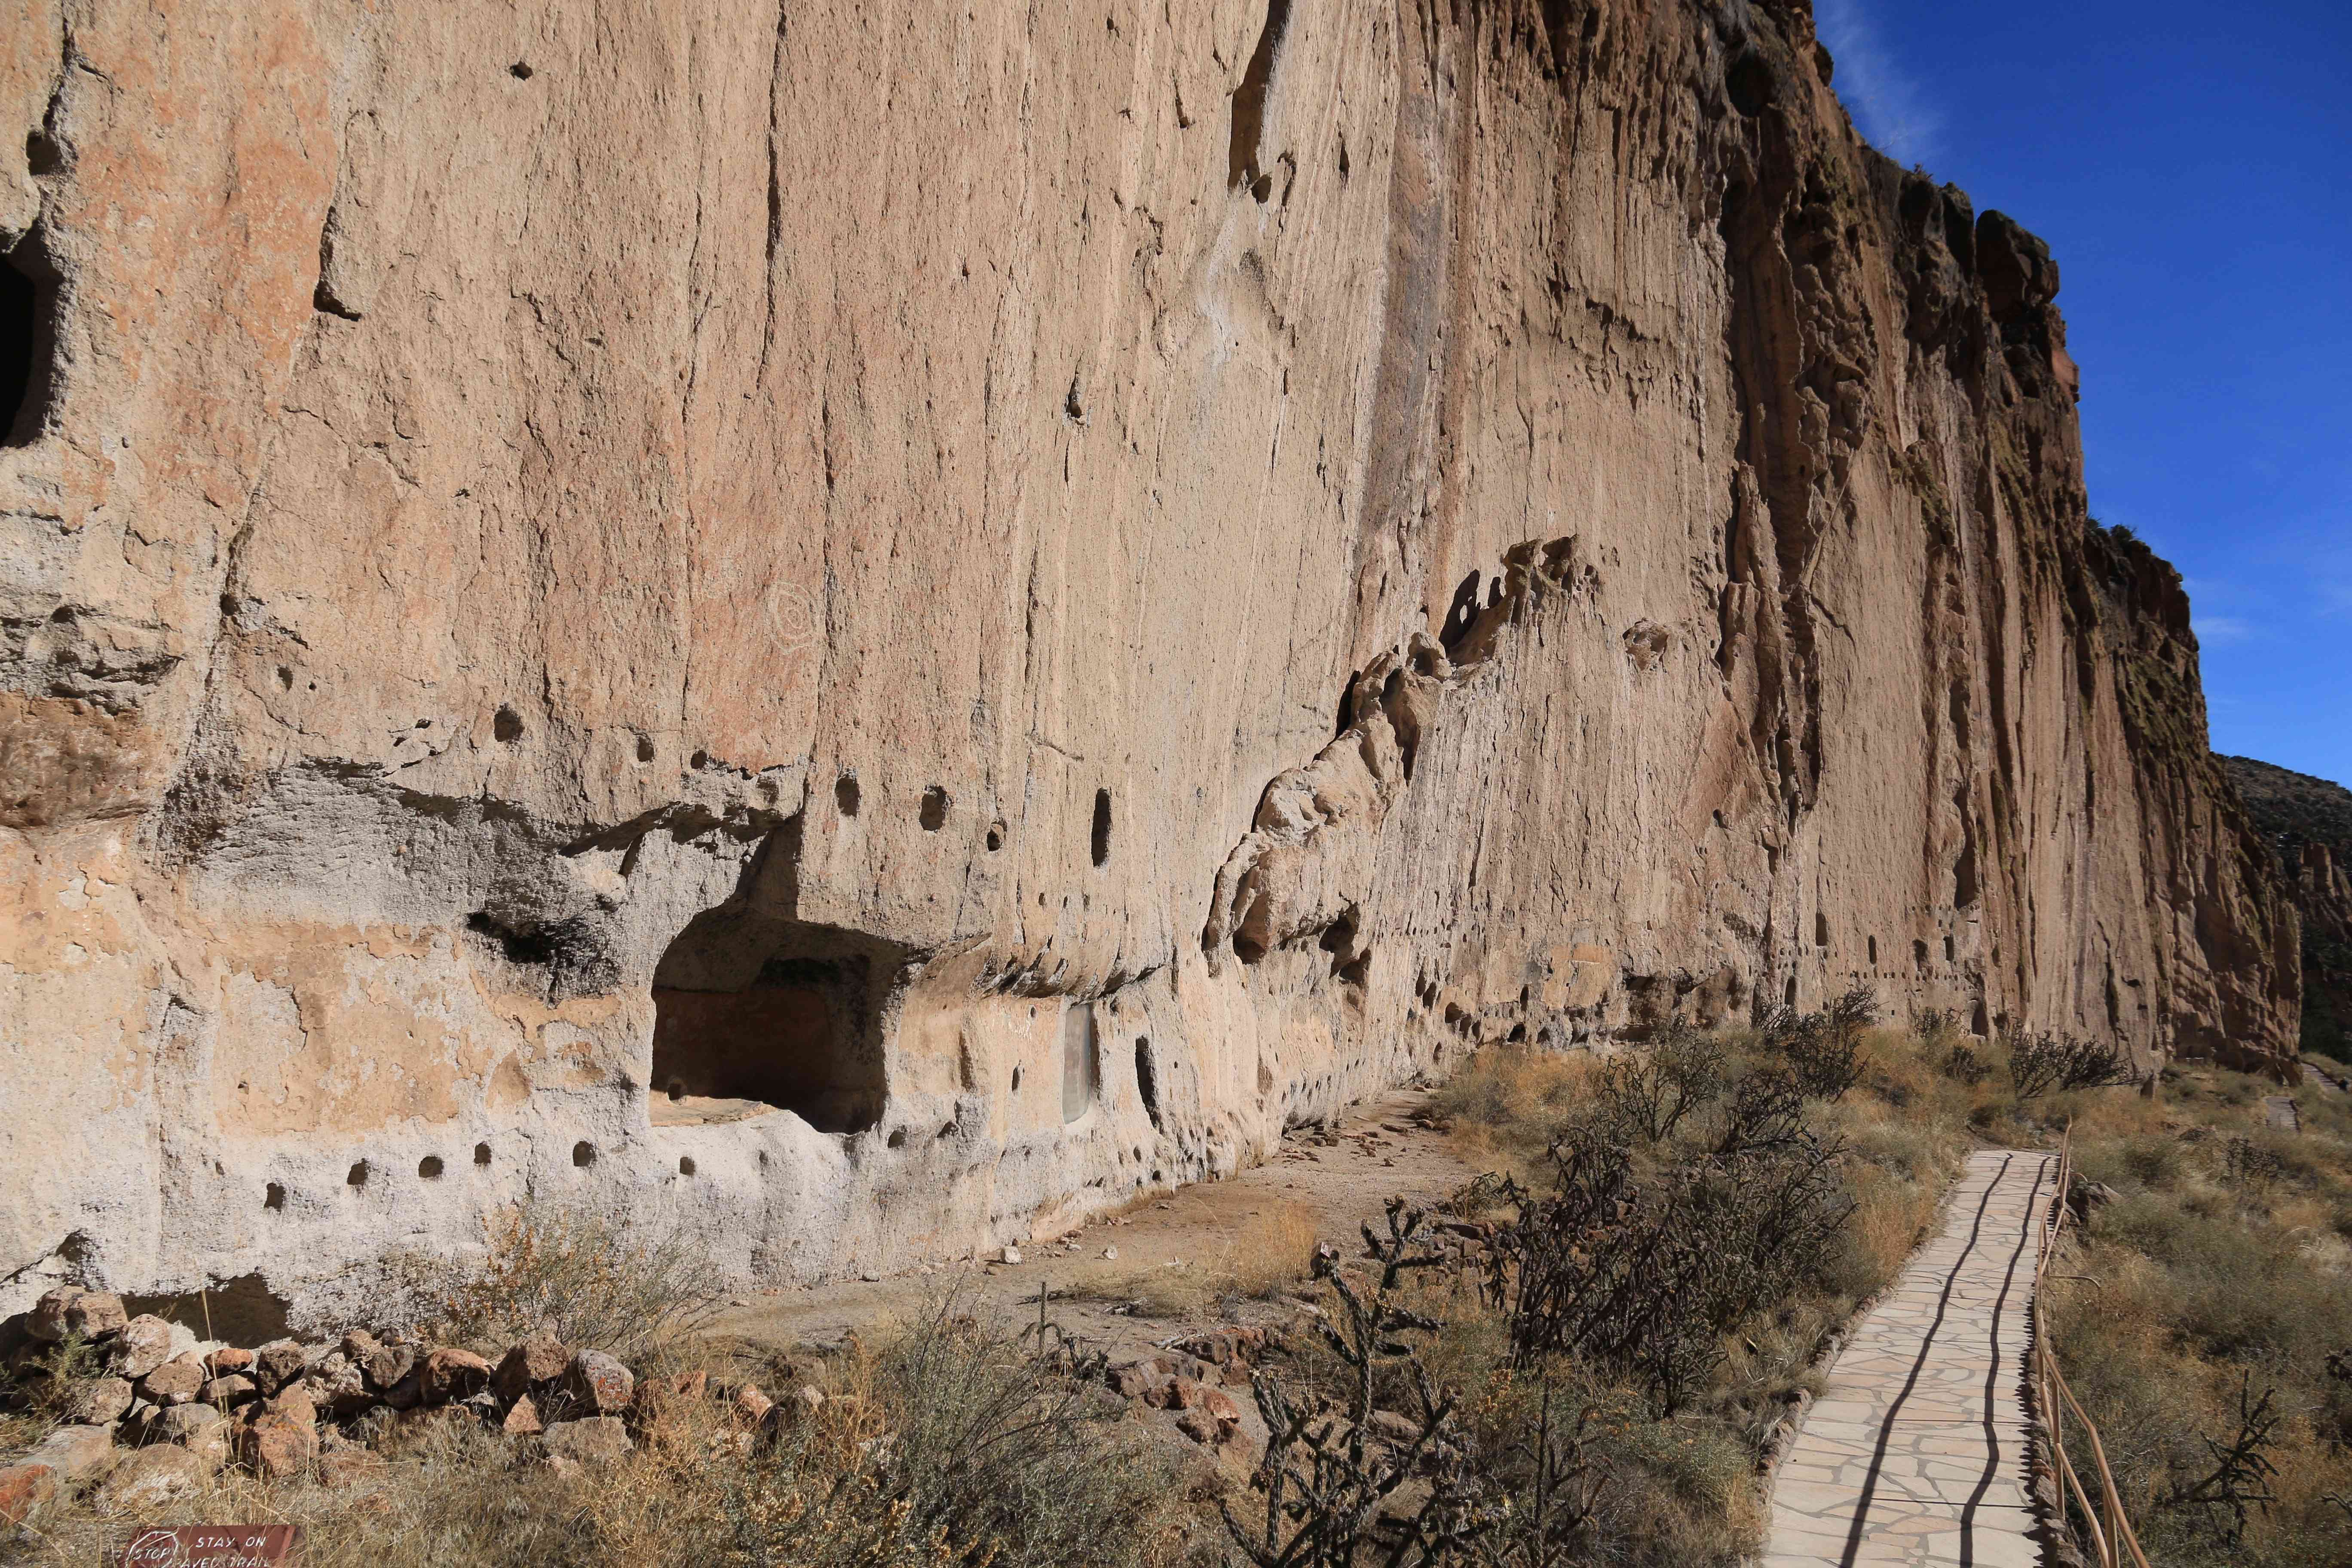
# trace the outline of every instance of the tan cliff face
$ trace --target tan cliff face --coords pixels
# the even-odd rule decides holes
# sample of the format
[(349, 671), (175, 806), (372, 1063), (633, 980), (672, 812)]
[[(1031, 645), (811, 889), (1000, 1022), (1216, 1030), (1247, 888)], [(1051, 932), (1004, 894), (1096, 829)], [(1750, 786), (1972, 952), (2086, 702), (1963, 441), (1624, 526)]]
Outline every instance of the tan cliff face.
[(2292, 1050), (2298, 984), (2293, 913), (2210, 758), (2186, 604), (2168, 568), (2089, 527), (2054, 265), (2036, 240), (1855, 141), (1801, 5), (1181, 5), (1050, 15), (928, 5), (370, 7), (317, 0), (155, 7), (32, 0), (0, 63), (0, 209), (37, 346), (26, 415), (0, 459), (0, 854), (13, 894), (0, 911), (0, 1309), (65, 1273), (141, 1291), (247, 1276), (323, 1310), (340, 1262), (477, 1240), (484, 1214), (527, 1193), (703, 1228), (742, 1277), (800, 1280), (959, 1254), (1257, 1157), (1282, 1128), (1496, 1040), (1568, 1045), (1874, 985), (1887, 999), (2260, 1063)]

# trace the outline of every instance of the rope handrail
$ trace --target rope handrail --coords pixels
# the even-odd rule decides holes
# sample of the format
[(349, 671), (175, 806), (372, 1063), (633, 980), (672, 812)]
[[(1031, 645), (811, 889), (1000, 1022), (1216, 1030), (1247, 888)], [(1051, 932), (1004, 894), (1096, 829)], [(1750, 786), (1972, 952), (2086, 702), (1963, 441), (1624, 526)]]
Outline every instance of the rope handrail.
[[(2048, 1329), (2042, 1288), (2047, 1264), (2057, 1247), (2066, 1218), (2073, 1175), (2070, 1122), (2062, 1139), (2056, 1195), (2043, 1227), (2035, 1267), (2033, 1363), (2036, 1400), (2048, 1424), (2051, 1445), (2064, 1493), (2071, 1491), (2088, 1527), (2100, 1568), (2150, 1568), (2126, 1512), (2096, 1427), (2061, 1373)], [(2068, 1459), (2062, 1434), (2062, 1408), (2071, 1410), (2088, 1439), (2101, 1494), (2096, 1503)]]

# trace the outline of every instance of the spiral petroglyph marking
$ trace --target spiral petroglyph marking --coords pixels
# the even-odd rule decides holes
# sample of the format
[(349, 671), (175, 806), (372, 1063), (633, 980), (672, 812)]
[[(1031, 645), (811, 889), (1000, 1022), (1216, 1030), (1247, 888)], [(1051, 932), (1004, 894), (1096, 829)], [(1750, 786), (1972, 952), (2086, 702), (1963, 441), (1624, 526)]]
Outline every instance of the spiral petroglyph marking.
[(776, 652), (790, 655), (815, 646), (824, 639), (823, 610), (814, 594), (794, 583), (776, 582), (766, 586), (759, 594), (765, 630)]

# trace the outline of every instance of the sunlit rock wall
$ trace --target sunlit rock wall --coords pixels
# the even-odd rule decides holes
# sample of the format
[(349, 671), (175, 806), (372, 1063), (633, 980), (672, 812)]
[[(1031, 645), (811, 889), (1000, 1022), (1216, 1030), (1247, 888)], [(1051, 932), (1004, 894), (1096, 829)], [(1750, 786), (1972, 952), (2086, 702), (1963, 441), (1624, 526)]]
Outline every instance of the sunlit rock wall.
[(320, 1311), (354, 1260), (478, 1243), (485, 1215), (526, 1194), (701, 1229), (735, 1275), (795, 1281), (960, 1255), (1261, 1156), (1283, 1127), (1506, 1038), (1562, 1047), (1870, 985), (1906, 1004), (2260, 1061), (2289, 1048), (2297, 998), (2294, 920), (2206, 755), (2195, 646), (2169, 570), (2089, 529), (2054, 264), (2033, 238), (1857, 142), (1801, 3), (1332, 4), (411, 5), (29, 1), (0, 59), (0, 226), (24, 411), (0, 459), (0, 1280), (1, 1309), (67, 1274), (139, 1291), (245, 1278)]

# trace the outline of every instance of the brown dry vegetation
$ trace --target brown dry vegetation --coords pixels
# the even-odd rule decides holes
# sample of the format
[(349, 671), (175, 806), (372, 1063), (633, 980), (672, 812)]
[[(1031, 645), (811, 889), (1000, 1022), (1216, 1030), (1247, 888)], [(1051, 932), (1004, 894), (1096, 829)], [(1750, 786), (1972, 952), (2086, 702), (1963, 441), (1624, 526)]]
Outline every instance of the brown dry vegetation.
[[(1973, 1142), (2046, 1146), (2071, 1120), (2084, 1175), (2116, 1189), (2062, 1263), (2051, 1303), (2062, 1363), (2095, 1414), (2158, 1561), (2298, 1564), (2347, 1561), (2352, 1407), (2352, 1312), (2341, 1286), (2352, 1258), (2352, 1097), (2301, 1089), (2305, 1132), (2263, 1131), (2261, 1082), (2212, 1069), (2172, 1074), (2160, 1101), (2119, 1088), (2018, 1098), (2000, 1056), (1928, 1015), (1906, 1028), (1860, 1029), (1850, 1086), (1805, 1100), (1806, 1135), (1835, 1156), (1822, 1202), (1843, 1217), (1820, 1252), (1702, 1347), (1695, 1388), (1669, 1401), (1634, 1368), (1584, 1355), (1527, 1352), (1486, 1251), (1449, 1239), (1437, 1260), (1373, 1292), (1358, 1237), (1316, 1237), (1304, 1211), (1271, 1204), (1204, 1267), (1136, 1281), (1156, 1312), (1210, 1314), (1290, 1292), (1318, 1304), (1266, 1369), (1294, 1405), (1347, 1416), (1360, 1376), (1372, 1410), (1425, 1422), (1424, 1391), (1451, 1401), (1441, 1468), (1484, 1533), (1466, 1555), (1406, 1555), (1404, 1563), (1727, 1564), (1755, 1547), (1762, 1525), (1758, 1472), (1845, 1326), (1937, 1225), (1943, 1194)], [(429, 1422), (383, 1447), (382, 1469), (338, 1489), (225, 1472), (174, 1516), (302, 1522), (313, 1568), (634, 1563), (1167, 1565), (1241, 1562), (1218, 1510), (1263, 1507), (1237, 1474), (1108, 1393), (1080, 1351), (982, 1322), (946, 1298), (832, 1354), (784, 1362), (695, 1335), (705, 1296), (680, 1246), (584, 1233), (574, 1219), (523, 1215), (478, 1269), (430, 1281), (438, 1337), (490, 1345), (526, 1324), (562, 1321), (576, 1342), (625, 1345), (646, 1369), (703, 1368), (717, 1386), (814, 1384), (838, 1397), (771, 1441), (731, 1426), (724, 1400), (679, 1402), (644, 1425), (627, 1458), (567, 1477), (539, 1461), (537, 1445), (463, 1422)], [(1643, 1102), (1664, 1135), (1635, 1134), (1631, 1158), (1649, 1183), (1717, 1147), (1742, 1080), (1792, 1071), (1785, 1037), (1764, 1031), (1673, 1039), (1612, 1058), (1496, 1049), (1475, 1058), (1430, 1104), (1473, 1163), (1539, 1192), (1557, 1173), (1547, 1152), (1610, 1112), (1631, 1073), (1680, 1059), (1695, 1097), (1677, 1121), (1670, 1096)], [(2263, 1446), (2245, 1522), (2196, 1485), (2236, 1434), (2240, 1395), (2272, 1390), (2283, 1418)], [(0, 1563), (79, 1565), (119, 1526), (86, 1492), (0, 1550)], [(1405, 1323), (1365, 1373), (1315, 1322), (1345, 1325), (1344, 1281)], [(28, 1446), (55, 1415), (36, 1402), (0, 1420), (0, 1452)], [(1490, 1183), (1461, 1201), (1462, 1218), (1510, 1219)], [(1415, 1479), (1386, 1510), (1425, 1504), (1431, 1483)]]
[[(2242, 1564), (2255, 1568), (2316, 1568), (2352, 1562), (2352, 1097), (2309, 1079), (2294, 1092), (2300, 1131), (2267, 1128), (2263, 1098), (2282, 1092), (2274, 1083), (2221, 1068), (2168, 1069), (2159, 1099), (2098, 1093), (2056, 1097), (2039, 1115), (2049, 1125), (2073, 1117), (2076, 1161), (2084, 1179), (2113, 1189), (2056, 1265), (2046, 1307), (2062, 1370), (2099, 1426), (2126, 1503), (2152, 1560), (2168, 1565)], [(2069, 1447), (2078, 1470), (2091, 1458), (2078, 1437)], [(2249, 1428), (2265, 1393), (2270, 1406)]]

